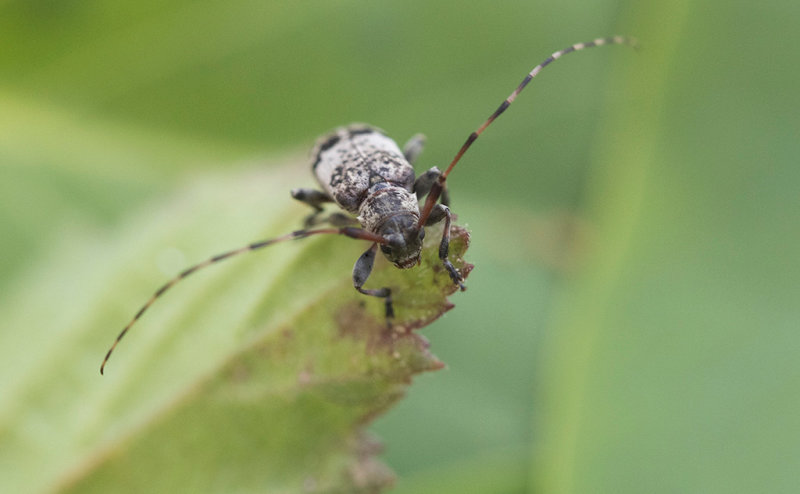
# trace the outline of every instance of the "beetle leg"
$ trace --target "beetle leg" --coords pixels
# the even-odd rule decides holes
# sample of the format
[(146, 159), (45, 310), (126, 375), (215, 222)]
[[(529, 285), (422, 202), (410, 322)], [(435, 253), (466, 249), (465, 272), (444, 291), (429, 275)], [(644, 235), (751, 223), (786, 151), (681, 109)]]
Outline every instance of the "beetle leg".
[(305, 218), (304, 223), (305, 227), (309, 227), (317, 224), (327, 222), (318, 220), (318, 216), (323, 210), (322, 204), (332, 202), (334, 201), (329, 195), (319, 190), (302, 188), (291, 189), (291, 196), (295, 199), (306, 204), (314, 209), (314, 212)]
[(377, 252), (377, 243), (373, 243), (359, 258), (354, 265), (352, 277), (354, 286), (356, 290), (365, 295), (383, 298), (385, 303), (385, 312), (388, 326), (391, 327), (391, 322), (394, 316), (391, 294), (391, 289), (387, 287), (376, 289), (366, 289), (362, 288), (371, 273)]
[(333, 226), (341, 227), (346, 226), (353, 226), (358, 224), (357, 219), (347, 214), (339, 212), (334, 212), (327, 216), (326, 218), (319, 220), (319, 223), (327, 223)]
[[(435, 166), (418, 176), (415, 182), (413, 191), (417, 196), (418, 200), (422, 200), (422, 198), (428, 194), (432, 186), (438, 179), (442, 172)], [(449, 195), (445, 187), (440, 196), (441, 204), (448, 206), (449, 204)]]
[(403, 153), (405, 158), (409, 163), (413, 165), (416, 160), (421, 153), (424, 147), (426, 139), (423, 134), (416, 134), (404, 145), (403, 149)]
[(450, 230), (451, 220), (451, 213), (448, 207), (438, 203), (432, 210), (425, 225), (427, 226), (436, 223), (444, 219), (445, 223), (443, 230), (443, 234), (439, 249), (439, 257), (454, 283), (459, 286), (460, 290), (463, 291), (466, 289), (461, 275), (448, 259), (449, 249)]

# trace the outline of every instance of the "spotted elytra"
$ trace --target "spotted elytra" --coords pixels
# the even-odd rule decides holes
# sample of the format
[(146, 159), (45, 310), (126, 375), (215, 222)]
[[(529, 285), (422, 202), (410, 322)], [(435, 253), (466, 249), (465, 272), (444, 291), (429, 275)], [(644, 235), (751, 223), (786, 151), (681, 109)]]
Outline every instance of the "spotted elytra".
[[(461, 290), (465, 289), (463, 277), (448, 259), (451, 216), (446, 179), (469, 147), (496, 118), (505, 111), (527, 85), (547, 65), (567, 54), (598, 46), (617, 44), (636, 45), (635, 38), (616, 36), (576, 44), (555, 52), (531, 70), (517, 87), (500, 105), (481, 126), (471, 133), (443, 173), (435, 166), (417, 177), (412, 166), (425, 144), (423, 135), (413, 136), (402, 149), (380, 129), (366, 124), (350, 124), (320, 138), (311, 152), (311, 169), (321, 189), (293, 189), (291, 197), (312, 207), (314, 212), (306, 218), (305, 228), (279, 237), (260, 241), (216, 255), (183, 271), (156, 290), (123, 329), (107, 352), (100, 368), (101, 375), (109, 358), (121, 340), (152, 304), (169, 289), (194, 272), (229, 258), (289, 240), (324, 234), (341, 235), (370, 242), (370, 246), (356, 261), (352, 274), (354, 288), (360, 293), (384, 299), (386, 320), (390, 325), (394, 315), (391, 288), (363, 288), (372, 270), (378, 248), (397, 268), (406, 269), (419, 265), (425, 231), (423, 227), (444, 221), (443, 233), (439, 246), (439, 259), (453, 281)], [(322, 217), (324, 203), (335, 203), (342, 211)], [(327, 223), (328, 228), (312, 228)], [(420, 210), (419, 201), (424, 197), (425, 201)]]

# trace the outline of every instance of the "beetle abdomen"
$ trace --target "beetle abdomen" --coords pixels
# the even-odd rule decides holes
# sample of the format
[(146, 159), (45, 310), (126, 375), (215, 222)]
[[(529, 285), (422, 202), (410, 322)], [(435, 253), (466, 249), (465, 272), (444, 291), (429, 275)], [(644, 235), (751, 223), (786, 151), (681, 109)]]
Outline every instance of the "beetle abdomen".
[(412, 191), (415, 178), (414, 171), (395, 142), (384, 134), (380, 129), (364, 124), (354, 124), (349, 126), (340, 128), (318, 140), (312, 152), (312, 170), (322, 189), (343, 209), (352, 214), (358, 214), (361, 203), (366, 199), (369, 189), (376, 184), (384, 182)]

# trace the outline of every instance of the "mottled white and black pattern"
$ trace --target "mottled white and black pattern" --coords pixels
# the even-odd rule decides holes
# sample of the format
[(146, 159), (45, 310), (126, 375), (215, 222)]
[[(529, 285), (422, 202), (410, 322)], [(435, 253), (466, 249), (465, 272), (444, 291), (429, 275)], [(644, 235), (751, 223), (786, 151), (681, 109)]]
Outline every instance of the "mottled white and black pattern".
[(401, 187), (392, 185), (386, 182), (380, 182), (369, 188), (367, 196), (360, 206), (358, 220), (365, 229), (371, 232), (376, 233), (381, 230), (381, 226), (389, 219), (400, 214), (411, 216), (415, 225), (419, 217), (419, 209), (416, 195)]
[(372, 193), (386, 186), (403, 189), (411, 197), (415, 178), (414, 170), (405, 158), (395, 141), (385, 135), (381, 129), (364, 124), (353, 124), (338, 129), (320, 138), (312, 151), (312, 170), (323, 191), (329, 195), (341, 208), (355, 215), (362, 214), (362, 205)]

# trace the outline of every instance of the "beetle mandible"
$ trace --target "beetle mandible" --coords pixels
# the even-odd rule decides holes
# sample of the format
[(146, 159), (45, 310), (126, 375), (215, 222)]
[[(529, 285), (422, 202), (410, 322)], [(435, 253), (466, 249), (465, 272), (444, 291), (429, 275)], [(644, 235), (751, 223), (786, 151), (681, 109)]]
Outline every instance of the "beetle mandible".
[[(390, 287), (368, 289), (363, 287), (370, 275), (378, 248), (397, 267), (403, 269), (411, 268), (419, 263), (425, 226), (445, 221), (439, 248), (439, 258), (453, 281), (461, 290), (465, 289), (462, 276), (448, 259), (451, 216), (446, 185), (447, 177), (470, 146), (497, 117), (504, 112), (531, 80), (546, 66), (566, 54), (602, 45), (625, 44), (635, 47), (637, 43), (633, 37), (614, 36), (576, 44), (553, 53), (529, 72), (518, 86), (500, 105), (481, 126), (471, 133), (443, 173), (435, 166), (416, 178), (412, 165), (424, 145), (424, 137), (420, 135), (414, 137), (400, 150), (396, 143), (379, 129), (365, 124), (353, 124), (336, 130), (318, 140), (312, 152), (312, 170), (322, 190), (308, 189), (291, 190), (292, 197), (312, 207), (315, 211), (305, 220), (305, 229), (267, 240), (259, 241), (212, 257), (183, 271), (160, 287), (139, 310), (119, 334), (105, 356), (100, 369), (101, 375), (112, 353), (123, 337), (150, 306), (170, 288), (196, 271), (237, 255), (289, 240), (324, 234), (332, 234), (370, 241), (371, 245), (356, 261), (352, 274), (354, 287), (359, 293), (384, 299), (386, 317), (390, 324), (394, 314)], [(335, 203), (348, 214), (335, 213), (320, 219), (324, 203)], [(310, 228), (321, 223), (329, 223), (331, 228)], [(426, 201), (420, 210), (419, 201), (424, 197)]]

